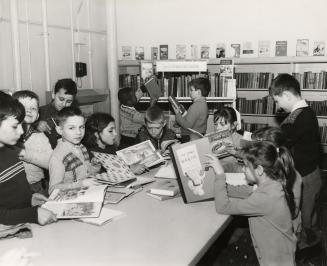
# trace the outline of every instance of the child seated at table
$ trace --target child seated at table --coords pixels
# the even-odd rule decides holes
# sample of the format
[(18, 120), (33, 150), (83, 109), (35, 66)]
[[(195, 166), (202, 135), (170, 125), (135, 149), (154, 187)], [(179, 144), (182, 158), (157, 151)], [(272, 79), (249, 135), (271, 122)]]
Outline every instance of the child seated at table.
[[(117, 134), (115, 122), (114, 118), (110, 114), (104, 113), (93, 113), (87, 120), (85, 126), (85, 136), (83, 140), (83, 143), (91, 153), (93, 152), (97, 152), (111, 154), (116, 154), (117, 148), (115, 141), (116, 141)], [(131, 165), (131, 169), (134, 174), (141, 174), (146, 170), (145, 166), (141, 164)]]
[(55, 188), (66, 189), (82, 187), (86, 187), (98, 184), (94, 178), (89, 178), (100, 170), (100, 166), (91, 164), (89, 154), (85, 146), (81, 142), (85, 133), (85, 120), (81, 110), (75, 107), (65, 107), (57, 114), (58, 126), (55, 128), (62, 138), (58, 140), (58, 143), (50, 159), (49, 168), (50, 179), (49, 188), (49, 193), (51, 193)]
[(21, 103), (14, 99), (9, 95), (0, 91), (0, 178), (0, 224), (7, 225), (14, 225), (22, 223), (38, 223), (44, 225), (56, 221), (56, 216), (50, 211), (38, 206), (48, 200), (44, 195), (37, 193), (32, 194), (24, 169), (23, 162), (18, 159), (19, 150), (15, 145), (23, 133), (22, 122), (25, 116), (25, 110)]
[(288, 150), (283, 147), (276, 148), (271, 142), (264, 141), (252, 142), (241, 150), (244, 162), (244, 172), (248, 183), (254, 183), (259, 186), (247, 199), (236, 199), (232, 201), (229, 198), (226, 187), (226, 178), (223, 167), (217, 158), (212, 155), (207, 155), (209, 159), (206, 163), (206, 165), (213, 168), (216, 175), (214, 184), (215, 194), (215, 203), (217, 212), (221, 214), (238, 215), (248, 216), (250, 232), (252, 240), (260, 265), (295, 265), (296, 237), (293, 230), (292, 220), (296, 215), (296, 205), (294, 201), (293, 186), (296, 179), (296, 173), (293, 160)]
[(155, 148), (158, 150), (161, 150), (161, 145), (164, 141), (177, 139), (175, 132), (167, 127), (167, 123), (162, 110), (158, 105), (154, 105), (149, 107), (146, 111), (145, 118), (145, 126), (141, 127), (136, 138), (138, 143), (148, 140), (150, 140)]

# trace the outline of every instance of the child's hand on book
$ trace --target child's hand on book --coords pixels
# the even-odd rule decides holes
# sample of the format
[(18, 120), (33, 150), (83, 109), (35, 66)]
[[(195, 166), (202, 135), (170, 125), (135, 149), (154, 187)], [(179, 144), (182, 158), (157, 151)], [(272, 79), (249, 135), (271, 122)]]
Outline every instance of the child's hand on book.
[(38, 214), (38, 222), (40, 225), (44, 225), (52, 223), (56, 221), (57, 221), (56, 215), (52, 212), (44, 208), (39, 207), (37, 210)]
[(92, 186), (99, 185), (99, 183), (96, 178), (92, 177), (88, 178), (87, 178), (83, 180), (82, 181), (82, 187), (88, 187)]
[(217, 175), (223, 174), (224, 172), (224, 170), (218, 158), (211, 154), (207, 154), (205, 155), (208, 159), (208, 161), (204, 163), (205, 168), (210, 167), (212, 167), (214, 171)]
[(131, 171), (135, 174), (139, 175), (145, 172), (146, 170), (147, 172), (147, 167), (144, 166), (146, 165), (140, 164), (134, 164), (130, 166)]
[(32, 206), (39, 206), (43, 204), (48, 201), (48, 198), (42, 194), (38, 193), (34, 193), (32, 196), (31, 203)]

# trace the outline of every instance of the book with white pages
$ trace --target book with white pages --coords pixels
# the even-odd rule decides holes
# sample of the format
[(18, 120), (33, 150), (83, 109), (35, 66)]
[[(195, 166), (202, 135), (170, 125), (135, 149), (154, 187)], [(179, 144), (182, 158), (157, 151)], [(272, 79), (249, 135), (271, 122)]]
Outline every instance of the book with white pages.
[(125, 214), (124, 212), (111, 209), (107, 208), (102, 208), (101, 212), (99, 217), (95, 218), (86, 218), (78, 219), (78, 221), (100, 226), (107, 223), (121, 218), (125, 216)]
[(162, 178), (173, 179), (177, 179), (176, 175), (175, 170), (172, 163), (168, 163), (164, 165), (163, 165), (160, 167), (155, 175), (156, 178)]

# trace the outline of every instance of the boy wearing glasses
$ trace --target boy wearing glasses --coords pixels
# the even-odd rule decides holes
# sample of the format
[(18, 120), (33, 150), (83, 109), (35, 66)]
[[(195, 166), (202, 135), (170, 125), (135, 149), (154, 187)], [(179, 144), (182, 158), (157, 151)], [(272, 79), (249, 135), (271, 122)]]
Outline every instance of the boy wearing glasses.
[(148, 140), (150, 140), (156, 149), (161, 150), (161, 144), (163, 141), (172, 140), (176, 139), (176, 135), (174, 131), (170, 129), (166, 126), (166, 122), (163, 111), (156, 105), (149, 107), (146, 112), (145, 117), (145, 126), (141, 127), (136, 138), (138, 143)]
[(53, 150), (52, 149), (48, 139), (44, 133), (37, 130), (35, 123), (39, 116), (39, 98), (34, 92), (27, 90), (21, 90), (23, 91), (18, 91), (13, 94), (13, 98), (17, 99), (24, 107), (25, 111), (25, 115), (23, 123), (24, 132), (21, 139), (24, 146), (24, 148), (20, 154), (20, 159), (24, 160), (24, 167), (27, 179), (30, 185), (32, 192), (36, 193), (40, 193), (47, 196), (46, 184), (43, 184), (42, 181), (45, 177), (44, 173), (44, 169), (48, 169), (49, 164), (49, 160)]

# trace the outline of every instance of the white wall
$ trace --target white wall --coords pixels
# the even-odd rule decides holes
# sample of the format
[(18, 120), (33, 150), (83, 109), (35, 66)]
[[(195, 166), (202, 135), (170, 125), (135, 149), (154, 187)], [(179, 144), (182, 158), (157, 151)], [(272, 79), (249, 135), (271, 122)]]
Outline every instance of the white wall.
[(250, 0), (246, 1), (240, 0), (117, 0), (117, 24), (119, 55), (121, 59), (121, 46), (125, 45), (136, 46), (145, 46), (145, 59), (150, 59), (150, 47), (165, 44), (169, 44), (169, 59), (175, 59), (175, 50), (176, 44), (187, 44), (189, 54), (191, 44), (209, 44), (211, 48), (210, 57), (214, 57), (216, 44), (222, 42), (228, 45), (245, 41), (251, 41), (255, 44), (260, 40), (271, 40), (273, 55), (275, 40), (288, 40), (288, 55), (295, 55), (296, 39), (309, 38), (312, 46), (314, 40), (327, 40), (327, 25), (326, 20), (327, 0)]
[[(41, 104), (44, 104), (45, 100), (46, 81), (43, 38), (42, 17), (42, 4), (41, 0), (18, 0), (19, 29), (20, 52), (22, 80), (22, 89), (32, 89), (40, 96)], [(93, 69), (93, 88), (98, 89), (108, 88), (107, 82), (106, 37), (106, 0), (89, 0), (90, 12), (90, 29), (88, 26), (88, 13), (87, 4), (88, 0), (72, 0), (73, 6), (73, 23), (75, 31), (79, 21), (79, 26), (87, 45), (80, 46), (80, 61), (87, 63), (88, 71), (88, 75), (82, 79), (82, 89), (91, 88), (89, 53), (91, 53), (91, 58)], [(73, 78), (73, 55), (71, 31), (71, 27), (70, 0), (47, 0), (48, 25), (49, 37), (50, 83), (52, 88), (56, 81), (61, 78)], [(0, 89), (15, 89), (11, 32), (10, 19), (10, 0), (0, 0), (0, 30), (1, 34), (0, 41)], [(78, 46), (74, 44), (74, 53), (75, 61), (78, 61)], [(77, 9), (83, 1), (83, 4), (78, 15)], [(28, 19), (29, 23), (29, 33), (27, 32), (28, 26), (26, 22)], [(91, 42), (89, 42), (88, 35), (90, 31)], [(28, 41), (30, 44), (30, 50), (28, 47)]]

